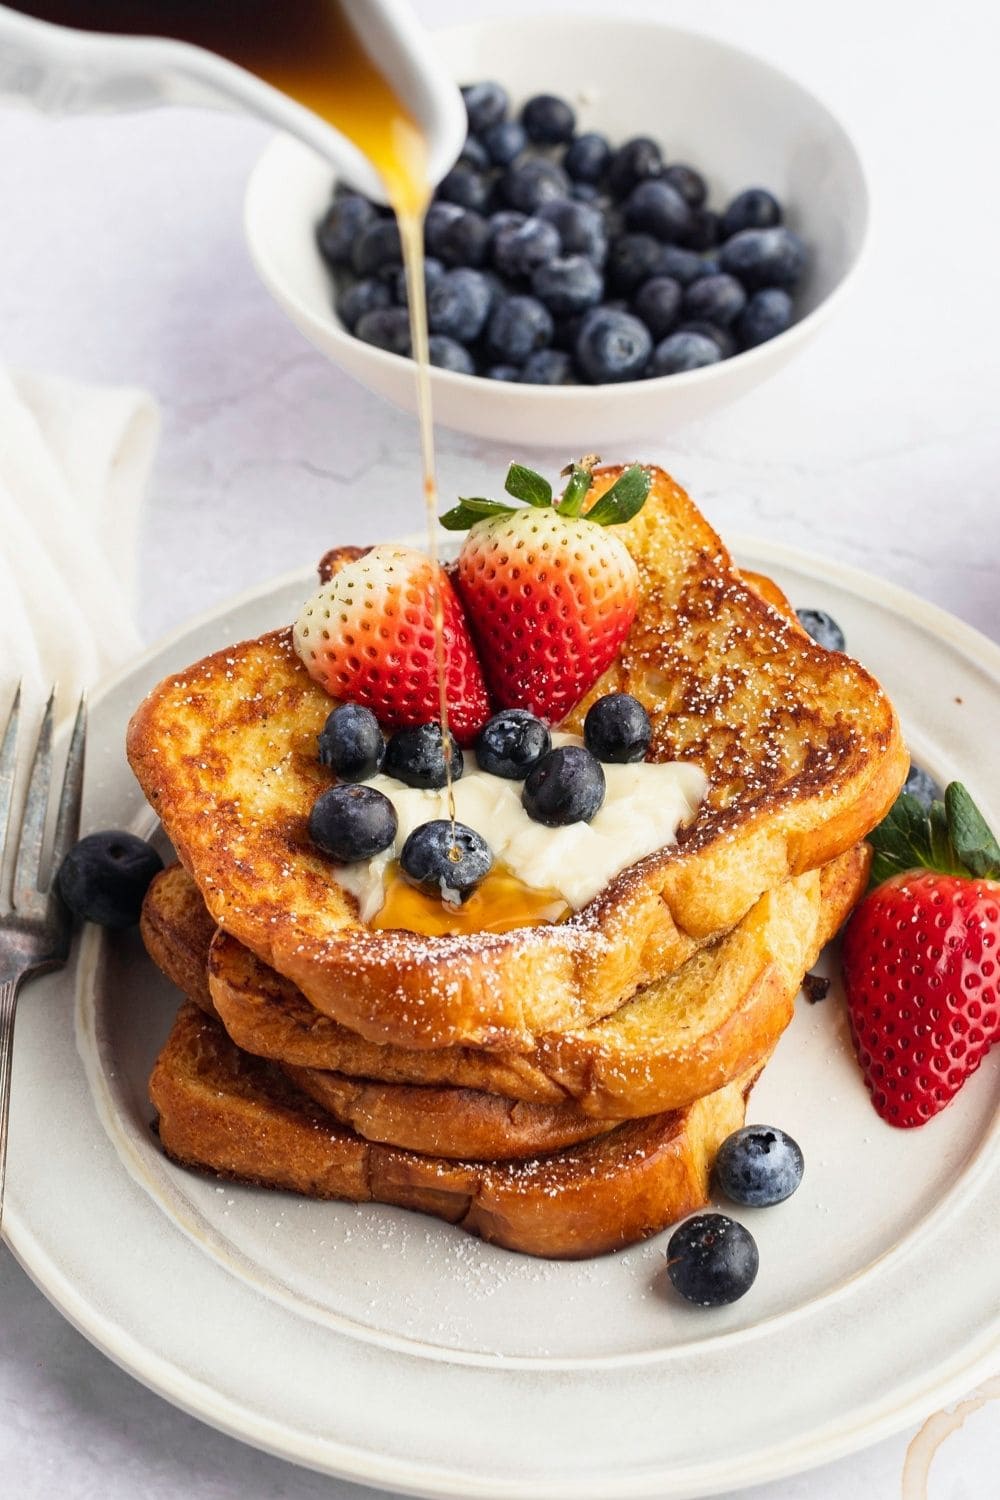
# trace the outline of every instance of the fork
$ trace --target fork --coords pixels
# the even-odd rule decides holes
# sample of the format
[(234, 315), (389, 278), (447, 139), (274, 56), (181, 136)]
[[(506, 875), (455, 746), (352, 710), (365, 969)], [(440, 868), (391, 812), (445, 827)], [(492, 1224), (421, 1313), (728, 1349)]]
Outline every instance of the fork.
[(17, 746), (21, 693), (18, 687), (0, 748), (0, 896), (5, 886), (5, 865), (15, 858), (10, 909), (0, 915), (0, 1225), (2, 1229), (14, 1025), (17, 1000), (22, 983), (40, 973), (66, 964), (72, 933), (72, 919), (57, 890), (56, 876), (63, 859), (79, 836), (86, 726), (85, 701), (79, 703), (67, 756), (46, 877), (43, 882), (43, 860), (51, 775), (55, 688), (50, 695), (38, 735), (20, 829), (9, 829), (17, 762)]

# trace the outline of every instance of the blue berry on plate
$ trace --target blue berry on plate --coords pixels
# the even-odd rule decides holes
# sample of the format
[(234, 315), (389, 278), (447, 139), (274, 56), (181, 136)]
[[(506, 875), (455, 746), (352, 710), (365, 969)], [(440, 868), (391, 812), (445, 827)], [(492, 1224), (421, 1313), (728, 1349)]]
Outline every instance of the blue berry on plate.
[(308, 819), (308, 833), (313, 843), (337, 863), (348, 864), (370, 859), (390, 846), (396, 836), (398, 821), (392, 802), (383, 793), (368, 785), (344, 783), (333, 786), (320, 794), (314, 803)]
[(487, 219), (475, 210), (459, 208), (455, 205), (437, 204), (430, 207), (457, 208), (457, 214), (440, 226), (435, 236), (436, 255), (448, 267), (480, 267), (485, 260), (490, 236)]
[[(432, 721), (421, 725), (397, 730), (388, 741), (383, 768), (384, 772), (412, 787), (427, 789), (441, 789), (447, 782), (444, 745), (440, 724)], [(449, 730), (451, 775), (453, 781), (460, 780), (464, 769), (463, 754)]]
[(834, 618), (828, 613), (818, 609), (805, 608), (796, 610), (796, 615), (802, 627), (815, 642), (826, 649), (837, 651), (844, 651), (846, 644), (844, 632)]
[(457, 373), (470, 375), (476, 373), (474, 360), (468, 350), (463, 344), (448, 336), (440, 334), (433, 334), (429, 336), (428, 347), (429, 357), (431, 365)]
[(610, 245), (605, 268), (608, 285), (613, 292), (629, 296), (642, 282), (659, 273), (663, 247), (653, 236), (643, 233), (627, 233), (614, 238)]
[(567, 101), (554, 95), (540, 94), (529, 99), (521, 109), (520, 120), (530, 140), (539, 145), (553, 145), (571, 141), (575, 128), (575, 113)]
[(534, 297), (525, 295), (513, 295), (502, 300), (490, 316), (486, 331), (486, 344), (490, 356), (497, 362), (522, 365), (531, 353), (550, 344), (554, 328), (552, 316), (548, 309)]
[(427, 298), (428, 327), (432, 334), (440, 334), (463, 343), (469, 343), (479, 336), (489, 312), (492, 298), (490, 287), (480, 272), (465, 267), (447, 271), (430, 289)]
[(354, 783), (367, 780), (381, 769), (385, 754), (385, 741), (375, 714), (369, 708), (346, 701), (331, 712), (318, 738), (318, 756), (321, 764), (333, 770), (341, 781)]
[(750, 1289), (756, 1277), (759, 1265), (759, 1254), (753, 1237), (743, 1225), (720, 1213), (704, 1213), (687, 1220), (672, 1233), (667, 1246), (667, 1272), (674, 1287), (686, 1300), (705, 1307), (724, 1305), (736, 1301)]
[(628, 140), (613, 152), (608, 168), (608, 179), (611, 190), (618, 198), (625, 198), (638, 183), (646, 179), (659, 177), (663, 169), (662, 153), (658, 144), (649, 138), (637, 137)]
[(563, 157), (562, 164), (569, 176), (577, 183), (597, 184), (608, 168), (611, 158), (611, 148), (605, 136), (595, 132), (586, 132), (578, 135), (570, 142)]
[(782, 211), (779, 201), (769, 192), (760, 188), (749, 188), (737, 194), (726, 207), (720, 222), (720, 235), (724, 240), (743, 230), (768, 228), (780, 225), (782, 221)]
[(550, 732), (544, 722), (526, 709), (505, 709), (493, 716), (482, 729), (476, 742), (476, 758), (481, 769), (504, 779), (523, 780), (538, 762), (551, 748)]
[(551, 827), (563, 826), (578, 822), (590, 822), (603, 804), (606, 791), (606, 781), (601, 765), (587, 748), (570, 745), (551, 750), (539, 760), (526, 777), (521, 801), (529, 816), (535, 821)]
[(459, 161), (467, 164), (479, 172), (488, 172), (491, 165), (491, 159), (485, 144), (475, 135), (470, 133), (467, 137), (459, 156)]
[(338, 293), (335, 302), (335, 310), (340, 320), (349, 331), (353, 331), (360, 317), (366, 313), (390, 306), (393, 300), (390, 288), (382, 281), (370, 277), (355, 282)]
[(418, 826), (407, 838), (400, 853), (400, 867), (410, 882), (437, 895), (454, 906), (467, 899), (490, 871), (493, 863), (493, 856), (489, 846), (478, 832), (459, 822), (453, 825), (449, 819), (436, 819)]
[(531, 283), (533, 293), (557, 316), (568, 316), (595, 307), (600, 302), (604, 288), (603, 277), (592, 261), (583, 255), (573, 254), (560, 256), (538, 267), (532, 276)]
[(661, 376), (684, 372), (708, 366), (720, 361), (722, 356), (719, 344), (713, 339), (701, 333), (679, 330), (660, 342), (656, 347), (650, 360), (648, 373), (652, 376)]
[(912, 763), (902, 790), (905, 794), (915, 797), (925, 809), (929, 809), (933, 801), (943, 801), (943, 790), (931, 775), (919, 766)]
[(500, 363), (488, 366), (484, 372), (486, 378), (514, 383), (520, 382), (521, 376), (521, 370), (513, 365)]
[(737, 1130), (723, 1142), (716, 1157), (715, 1176), (720, 1190), (733, 1201), (744, 1206), (764, 1208), (786, 1200), (799, 1187), (804, 1171), (803, 1153), (795, 1140), (778, 1128), (753, 1124)]
[(708, 190), (704, 177), (690, 166), (676, 162), (665, 168), (661, 178), (680, 194), (691, 208), (700, 208), (706, 201)]
[[(433, 257), (424, 256), (424, 271), (425, 289), (428, 289), (438, 281), (444, 273), (445, 268), (441, 262)], [(393, 285), (396, 303), (404, 307), (408, 301), (408, 295), (406, 283), (405, 269), (401, 267), (396, 271)]]
[(719, 253), (719, 261), (723, 270), (737, 277), (750, 292), (764, 287), (791, 288), (799, 281), (804, 270), (807, 257), (806, 247), (801, 237), (783, 226), (766, 229), (751, 229), (740, 231), (725, 242)]
[(596, 184), (585, 182), (573, 182), (571, 186), (571, 200), (598, 206), (601, 198), (601, 190)]
[(683, 296), (682, 288), (679, 282), (671, 277), (658, 275), (650, 278), (639, 287), (633, 302), (634, 310), (648, 328), (654, 340), (659, 341), (672, 331), (679, 319)]
[(700, 278), (687, 287), (684, 297), (684, 312), (687, 318), (707, 321), (725, 329), (737, 319), (747, 304), (747, 295), (741, 283), (733, 276), (721, 273)]
[(333, 267), (347, 266), (351, 263), (354, 246), (360, 232), (379, 218), (377, 211), (371, 202), (357, 194), (349, 193), (339, 198), (329, 207), (317, 226), (316, 235), (318, 247), (325, 260)]
[(779, 288), (766, 288), (754, 293), (750, 298), (736, 325), (736, 331), (742, 348), (746, 349), (756, 347), (783, 332), (791, 325), (793, 317), (793, 306), (790, 294)]
[(689, 210), (689, 220), (682, 237), (682, 243), (687, 247), (703, 252), (714, 248), (719, 243), (719, 216), (712, 210), (703, 207)]
[(482, 135), (487, 129), (503, 120), (507, 112), (509, 101), (506, 90), (498, 83), (491, 81), (484, 81), (462, 87), (461, 91), (466, 108), (470, 131), (477, 135)]
[(512, 208), (532, 215), (543, 202), (557, 198), (566, 198), (569, 193), (569, 179), (557, 164), (543, 157), (535, 157), (516, 161), (508, 167), (502, 179), (504, 197)]
[(584, 738), (586, 747), (599, 761), (622, 764), (644, 761), (652, 737), (652, 728), (648, 714), (642, 704), (633, 696), (622, 691), (605, 695), (598, 699), (587, 712), (584, 723)]
[(625, 222), (630, 230), (650, 233), (660, 240), (670, 242), (679, 242), (684, 239), (690, 225), (692, 211), (680, 193), (662, 178), (640, 182), (632, 191), (625, 204)]
[(410, 353), (410, 329), (407, 311), (399, 307), (389, 307), (364, 313), (357, 321), (353, 332), (360, 339), (392, 353), (406, 355)]
[(363, 227), (355, 239), (352, 251), (352, 263), (355, 273), (362, 278), (371, 275), (384, 266), (399, 266), (403, 262), (398, 226), (395, 220), (379, 218)]
[(494, 165), (506, 167), (524, 150), (527, 144), (527, 135), (523, 126), (517, 121), (500, 121), (484, 132), (483, 145), (488, 158)]
[(709, 272), (702, 257), (692, 250), (670, 244), (661, 246), (653, 274), (674, 278), (683, 288)]
[(737, 344), (730, 331), (704, 319), (686, 319), (677, 328), (677, 333), (692, 333), (709, 339), (717, 345), (722, 359), (727, 359), (737, 352)]
[(622, 382), (639, 378), (648, 362), (653, 346), (652, 338), (644, 323), (630, 313), (602, 307), (593, 310), (585, 316), (578, 334), (574, 351), (577, 367), (587, 381), (597, 384)]
[(441, 240), (447, 228), (456, 222), (461, 216), (463, 211), (459, 205), (436, 200), (429, 205), (424, 219), (424, 244), (426, 254), (440, 259), (440, 248)]
[(561, 245), (556, 227), (537, 216), (526, 217), (518, 216), (522, 222), (515, 224), (503, 224), (493, 233), (491, 241), (491, 256), (494, 265), (502, 275), (513, 280), (530, 277), (535, 268), (559, 256)]
[(598, 209), (590, 205), (568, 199), (554, 199), (541, 205), (538, 210), (538, 217), (554, 226), (558, 232), (562, 251), (566, 254), (578, 254), (586, 256), (598, 266), (602, 266), (606, 258), (608, 246), (604, 217)]
[(520, 383), (557, 386), (577, 384), (572, 359), (567, 351), (553, 348), (537, 350), (528, 357), (518, 375)]
[(437, 200), (456, 203), (461, 207), (481, 212), (486, 208), (490, 200), (491, 186), (489, 178), (466, 161), (460, 160), (443, 178), (436, 191)]
[(144, 840), (129, 832), (110, 830), (93, 833), (82, 838), (69, 850), (58, 871), (57, 884), (62, 899), (74, 917), (112, 928), (126, 928), (138, 922), (145, 894), (154, 877), (163, 869), (163, 862), (156, 850)]

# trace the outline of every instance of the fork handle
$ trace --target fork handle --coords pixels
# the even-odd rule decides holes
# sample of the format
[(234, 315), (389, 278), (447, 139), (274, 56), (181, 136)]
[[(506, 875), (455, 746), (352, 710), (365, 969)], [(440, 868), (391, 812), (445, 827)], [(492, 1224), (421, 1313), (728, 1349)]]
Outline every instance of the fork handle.
[(19, 983), (19, 979), (11, 979), (0, 983), (0, 1233), (2, 1233), (5, 1178), (11, 1083), (14, 1024)]

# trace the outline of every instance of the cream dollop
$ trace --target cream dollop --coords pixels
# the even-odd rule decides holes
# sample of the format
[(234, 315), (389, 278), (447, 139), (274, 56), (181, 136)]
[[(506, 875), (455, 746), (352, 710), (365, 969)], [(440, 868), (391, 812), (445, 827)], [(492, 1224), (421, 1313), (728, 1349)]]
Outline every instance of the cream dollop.
[[(489, 844), (495, 859), (531, 888), (556, 890), (575, 911), (587, 904), (621, 871), (656, 850), (676, 844), (678, 830), (693, 817), (708, 791), (706, 774), (695, 764), (641, 762), (625, 765), (603, 764), (607, 796), (594, 819), (553, 829), (532, 820), (521, 805), (522, 782), (502, 779), (479, 768), (472, 753), (465, 752), (466, 771), (454, 785), (456, 818), (478, 832)], [(334, 867), (334, 878), (358, 900), (362, 921), (370, 921), (384, 904), (386, 871), (413, 830), (424, 822), (448, 816), (446, 791), (410, 788), (395, 778), (378, 774), (367, 783), (390, 798), (398, 816), (398, 831), (392, 846), (369, 861)], [(554, 732), (552, 746), (583, 744), (577, 736)]]

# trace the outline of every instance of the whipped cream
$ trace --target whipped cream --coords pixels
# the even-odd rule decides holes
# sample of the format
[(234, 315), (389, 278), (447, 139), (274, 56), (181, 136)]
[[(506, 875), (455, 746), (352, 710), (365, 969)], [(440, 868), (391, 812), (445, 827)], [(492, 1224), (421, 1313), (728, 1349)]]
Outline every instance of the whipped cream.
[[(550, 828), (531, 819), (521, 805), (522, 784), (480, 770), (471, 751), (465, 751), (465, 774), (453, 784), (457, 820), (476, 830), (487, 841), (495, 858), (529, 887), (556, 890), (575, 911), (587, 904), (622, 870), (656, 850), (676, 843), (678, 829), (691, 819), (707, 793), (707, 777), (698, 765), (679, 762), (662, 763), (602, 764), (607, 786), (604, 804), (591, 821)], [(369, 861), (333, 867), (334, 879), (357, 898), (362, 921), (371, 921), (384, 903), (386, 873), (411, 832), (422, 823), (448, 816), (446, 791), (412, 788), (395, 778), (379, 774), (365, 783), (384, 793), (394, 804), (398, 819), (397, 837), (390, 847)], [(553, 732), (552, 747), (583, 744), (578, 736)]]

